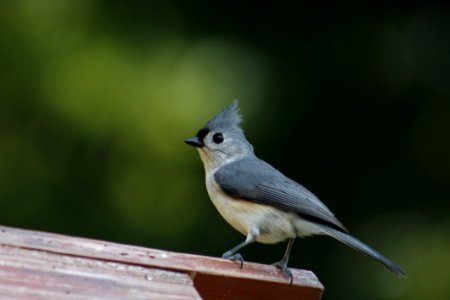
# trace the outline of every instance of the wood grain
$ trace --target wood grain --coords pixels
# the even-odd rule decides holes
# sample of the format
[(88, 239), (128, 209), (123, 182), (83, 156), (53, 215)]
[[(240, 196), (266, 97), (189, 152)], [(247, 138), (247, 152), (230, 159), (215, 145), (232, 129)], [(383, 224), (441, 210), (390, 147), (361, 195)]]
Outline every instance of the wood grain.
[(266, 265), (246, 262), (241, 270), (237, 264), (230, 261), (217, 258), (186, 254), (96, 240), (19, 229), (0, 226), (0, 299), (201, 299), (320, 299), (324, 288), (311, 271), (292, 269), (294, 280), (292, 286), (284, 274), (274, 267)]

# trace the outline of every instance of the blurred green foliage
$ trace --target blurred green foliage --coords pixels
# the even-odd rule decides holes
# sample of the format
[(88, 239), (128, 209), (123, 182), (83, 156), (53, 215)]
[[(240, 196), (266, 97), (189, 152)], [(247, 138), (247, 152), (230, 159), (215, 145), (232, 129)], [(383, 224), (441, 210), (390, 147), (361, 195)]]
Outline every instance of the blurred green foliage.
[[(325, 299), (450, 299), (450, 204), (450, 11), (448, 6), (430, 3), (405, 7), (392, 4), (376, 6), (353, 2), (330, 5), (302, 4), (296, 8), (283, 4), (211, 4), (205, 1), (149, 1), (26, 0), (0, 3), (0, 224), (96, 238), (171, 250), (219, 256), (244, 238), (223, 221), (211, 204), (205, 191), (202, 166), (197, 153), (183, 144), (183, 139), (192, 135), (213, 115), (235, 98), (241, 99), (245, 130), (258, 155), (317, 194), (353, 233), (404, 267), (410, 277), (399, 280), (370, 260), (326, 237), (296, 241), (291, 258), (291, 267), (312, 269), (326, 286)], [(247, 260), (269, 263), (279, 260), (286, 245), (252, 245), (242, 252)]]

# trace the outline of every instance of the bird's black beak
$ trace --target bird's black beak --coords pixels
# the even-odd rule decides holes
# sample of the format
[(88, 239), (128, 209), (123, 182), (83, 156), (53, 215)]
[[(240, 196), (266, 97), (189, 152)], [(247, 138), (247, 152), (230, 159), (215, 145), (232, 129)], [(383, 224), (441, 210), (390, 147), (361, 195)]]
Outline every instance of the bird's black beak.
[(185, 143), (194, 147), (200, 148), (204, 146), (203, 142), (196, 136), (189, 138), (184, 141)]

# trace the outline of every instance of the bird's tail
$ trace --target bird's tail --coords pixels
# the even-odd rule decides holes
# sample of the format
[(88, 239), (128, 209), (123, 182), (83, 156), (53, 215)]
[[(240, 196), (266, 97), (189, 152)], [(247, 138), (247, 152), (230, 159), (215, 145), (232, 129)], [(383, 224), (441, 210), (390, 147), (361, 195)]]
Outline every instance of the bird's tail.
[(377, 261), (382, 264), (399, 277), (405, 277), (406, 273), (397, 265), (373, 249), (362, 242), (355, 238), (350, 235), (327, 226), (322, 225), (321, 230), (326, 234), (345, 244), (366, 255)]

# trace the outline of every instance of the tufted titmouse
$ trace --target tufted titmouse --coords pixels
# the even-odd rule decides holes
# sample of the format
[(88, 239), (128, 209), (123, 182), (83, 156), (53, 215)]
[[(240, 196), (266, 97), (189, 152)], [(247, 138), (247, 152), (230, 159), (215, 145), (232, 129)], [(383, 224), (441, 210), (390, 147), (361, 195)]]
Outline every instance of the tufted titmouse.
[(240, 261), (242, 268), (243, 258), (237, 251), (255, 241), (263, 243), (276, 243), (287, 240), (287, 248), (282, 260), (274, 264), (289, 276), (292, 284), (292, 274), (287, 265), (291, 249), (295, 238), (313, 235), (328, 235), (361, 252), (381, 263), (398, 276), (406, 276), (401, 268), (376, 251), (350, 235), (345, 227), (337, 220), (333, 214), (317, 197), (301, 185), (290, 179), (273, 167), (255, 156), (252, 145), (247, 141), (240, 126), (241, 118), (238, 112), (238, 101), (236, 100), (209, 121), (198, 131), (197, 135), (184, 141), (197, 148), (205, 167), (207, 191), (213, 203), (221, 215), (229, 224), (247, 237), (244, 241), (223, 254), (222, 258)]

